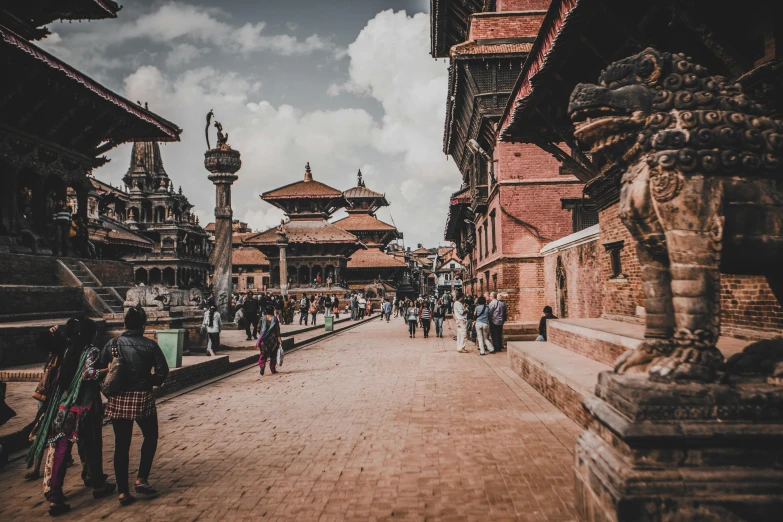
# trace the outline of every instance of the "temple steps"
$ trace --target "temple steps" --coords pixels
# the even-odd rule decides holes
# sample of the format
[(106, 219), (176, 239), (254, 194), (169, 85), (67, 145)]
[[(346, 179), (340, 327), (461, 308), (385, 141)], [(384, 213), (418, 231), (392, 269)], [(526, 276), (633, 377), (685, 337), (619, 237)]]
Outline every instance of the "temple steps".
[[(584, 399), (593, 395), (599, 372), (612, 370), (615, 359), (627, 350), (636, 348), (644, 339), (644, 329), (642, 325), (596, 318), (550, 320), (547, 324), (548, 342), (507, 342), (511, 368), (567, 416), (582, 426), (586, 426), (587, 416), (582, 406)], [(751, 341), (736, 339), (724, 336), (720, 338), (717, 346), (726, 358), (743, 350)]]
[(538, 335), (538, 323), (526, 323), (506, 322), (503, 327), (503, 337), (506, 342), (515, 341), (534, 341)]

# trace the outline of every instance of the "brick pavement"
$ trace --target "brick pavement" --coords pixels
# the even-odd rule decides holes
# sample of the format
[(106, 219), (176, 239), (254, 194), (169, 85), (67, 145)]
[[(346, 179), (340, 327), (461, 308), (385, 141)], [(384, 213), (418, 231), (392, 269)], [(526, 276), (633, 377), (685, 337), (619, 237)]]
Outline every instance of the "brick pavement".
[[(373, 321), (289, 355), (280, 374), (260, 377), (254, 368), (160, 404), (161, 436), (151, 482), (163, 492), (161, 497), (121, 509), (114, 498), (95, 502), (78, 480), (78, 472), (71, 468), (65, 487), (74, 511), (61, 519), (156, 520), (436, 520), (574, 520), (571, 452), (580, 429), (509, 369), (506, 353), (484, 357), (456, 353), (449, 328), (444, 339), (409, 339), (401, 319), (390, 323)], [(33, 519), (45, 514), (40, 484), (22, 482), (23, 464), (17, 461), (0, 473), (0, 520)], [(109, 471), (113, 435), (108, 427), (104, 433), (105, 454)], [(136, 466), (141, 436), (136, 430), (130, 466)]]

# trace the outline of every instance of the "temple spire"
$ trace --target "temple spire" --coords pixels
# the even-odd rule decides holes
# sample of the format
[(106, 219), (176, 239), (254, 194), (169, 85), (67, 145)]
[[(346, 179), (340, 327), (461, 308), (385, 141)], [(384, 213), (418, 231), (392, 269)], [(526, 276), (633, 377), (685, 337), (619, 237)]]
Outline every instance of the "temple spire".
[(306, 169), (304, 177), (304, 181), (307, 182), (313, 181), (313, 178), (309, 162), (309, 160), (306, 164)]
[(359, 169), (357, 177), (358, 177), (357, 187), (364, 187), (365, 185), (364, 181), (363, 180), (363, 176), (360, 169)]

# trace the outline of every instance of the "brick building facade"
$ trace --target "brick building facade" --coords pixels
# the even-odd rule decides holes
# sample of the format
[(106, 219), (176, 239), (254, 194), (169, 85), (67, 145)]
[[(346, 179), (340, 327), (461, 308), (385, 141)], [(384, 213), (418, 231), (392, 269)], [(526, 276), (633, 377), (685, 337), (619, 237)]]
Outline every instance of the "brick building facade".
[[(510, 320), (521, 322), (536, 321), (545, 302), (542, 246), (576, 230), (572, 207), (565, 203), (582, 197), (582, 183), (549, 152), (534, 144), (497, 143), (497, 126), (509, 96), (541, 24), (549, 1), (540, 1), (485, 2), (470, 14), (449, 2), (442, 2), (432, 13), (433, 57), (450, 57), (451, 62), (447, 113), (444, 140), (444, 152), (453, 157), (463, 176), (462, 189), (453, 196), (445, 237), (455, 242), (466, 269), (463, 284), (466, 292), (478, 295), (490, 291), (506, 292)], [(465, 27), (461, 32), (454, 27)]]

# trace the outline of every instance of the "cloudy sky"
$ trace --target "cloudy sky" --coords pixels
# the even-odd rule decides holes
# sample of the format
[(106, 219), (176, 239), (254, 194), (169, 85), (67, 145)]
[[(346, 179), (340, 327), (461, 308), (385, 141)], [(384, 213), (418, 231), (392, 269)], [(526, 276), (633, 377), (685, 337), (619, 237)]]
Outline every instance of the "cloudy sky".
[[(162, 146), (164, 164), (176, 187), (181, 184), (204, 225), (209, 222), (214, 204), (214, 190), (203, 167), (205, 113), (212, 108), (229, 135), (229, 143), (242, 153), (243, 167), (234, 186), (234, 216), (261, 230), (279, 223), (282, 213), (259, 199), (261, 192), (301, 179), (308, 160), (316, 179), (342, 190), (355, 185), (357, 171), (361, 168), (368, 187), (386, 194), (392, 206), (379, 212), (380, 219), (394, 223), (404, 232), (406, 246), (435, 245), (442, 239), (449, 194), (458, 188), (460, 177), (454, 163), (441, 153), (447, 86), (447, 64), (429, 57), (428, 0), (298, 0), (286, 2), (267, 0), (192, 0), (184, 1), (127, 1), (117, 20), (51, 24), (52, 35), (41, 43), (43, 47), (132, 101), (148, 102), (151, 110), (183, 127), (182, 142)], [(103, 180), (118, 184), (129, 165), (130, 145), (125, 145), (110, 152), (111, 163), (94, 173)]]

